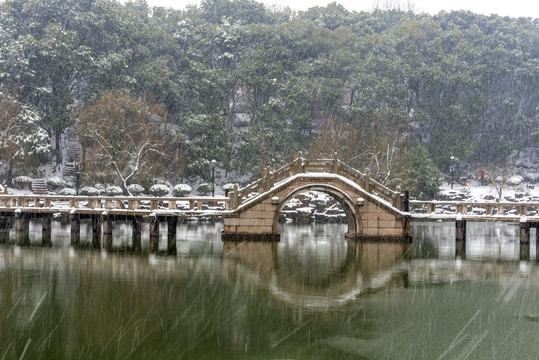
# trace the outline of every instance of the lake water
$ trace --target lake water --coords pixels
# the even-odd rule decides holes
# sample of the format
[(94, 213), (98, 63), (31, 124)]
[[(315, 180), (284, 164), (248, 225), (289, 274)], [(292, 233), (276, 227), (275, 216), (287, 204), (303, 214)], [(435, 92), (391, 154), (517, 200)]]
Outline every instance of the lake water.
[[(178, 256), (139, 255), (75, 249), (69, 246), (69, 228), (53, 222), (53, 247), (0, 245), (0, 359), (398, 359), (534, 359), (539, 353), (536, 337), (539, 332), (539, 270), (534, 242), (529, 261), (519, 261), (518, 226), (498, 223), (484, 225), (469, 223), (465, 255), (456, 257), (454, 223), (412, 223), (414, 243), (410, 245), (347, 242), (344, 238), (345, 225), (283, 225), (281, 243), (223, 244), (220, 240), (221, 224), (184, 223), (178, 227)], [(115, 230), (115, 247), (128, 241), (128, 226)], [(40, 240), (37, 232), (32, 234), (33, 242)]]

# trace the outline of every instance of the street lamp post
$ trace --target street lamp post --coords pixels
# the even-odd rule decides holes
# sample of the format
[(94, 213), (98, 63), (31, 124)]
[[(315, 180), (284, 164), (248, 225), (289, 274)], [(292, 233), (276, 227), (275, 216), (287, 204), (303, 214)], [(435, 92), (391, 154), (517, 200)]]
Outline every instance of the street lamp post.
[(76, 185), (76, 194), (78, 197), (79, 193), (80, 179), (81, 175), (78, 162), (77, 164), (76, 162), (75, 167)]
[(212, 182), (212, 197), (214, 197), (215, 193), (215, 172), (216, 160), (212, 160), (210, 163), (211, 170)]
[(453, 156), (450, 157), (451, 162), (450, 169), (450, 179), (451, 189), (453, 189), (454, 175), (454, 163), (455, 157)]

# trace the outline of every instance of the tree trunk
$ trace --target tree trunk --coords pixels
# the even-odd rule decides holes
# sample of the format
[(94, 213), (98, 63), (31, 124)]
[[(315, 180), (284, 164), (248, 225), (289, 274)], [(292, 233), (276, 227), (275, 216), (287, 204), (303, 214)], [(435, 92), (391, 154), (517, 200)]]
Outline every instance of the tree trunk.
[(55, 130), (55, 140), (56, 160), (56, 165), (58, 165), (62, 163), (61, 143), (61, 131), (57, 130)]
[(81, 171), (85, 171), (86, 169), (86, 146), (84, 144), (80, 144), (82, 145), (82, 151), (81, 168), (80, 166)]

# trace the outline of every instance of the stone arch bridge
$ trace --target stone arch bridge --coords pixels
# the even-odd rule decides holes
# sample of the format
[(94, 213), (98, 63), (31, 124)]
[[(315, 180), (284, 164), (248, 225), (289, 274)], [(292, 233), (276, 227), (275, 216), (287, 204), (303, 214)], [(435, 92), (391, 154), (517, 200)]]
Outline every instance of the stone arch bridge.
[(292, 162), (274, 171), (266, 167), (262, 178), (241, 189), (235, 187), (230, 196), (230, 211), (224, 214), (224, 227), (222, 235), (222, 241), (279, 241), (278, 222), (279, 214), (289, 200), (299, 193), (311, 190), (319, 191), (329, 194), (340, 203), (346, 214), (348, 225), (347, 238), (381, 241), (411, 241), (410, 228), (410, 217), (404, 210), (404, 202), (401, 194), (386, 187), (371, 179), (366, 175), (350, 167), (337, 159), (308, 160), (302, 157), (300, 153)]

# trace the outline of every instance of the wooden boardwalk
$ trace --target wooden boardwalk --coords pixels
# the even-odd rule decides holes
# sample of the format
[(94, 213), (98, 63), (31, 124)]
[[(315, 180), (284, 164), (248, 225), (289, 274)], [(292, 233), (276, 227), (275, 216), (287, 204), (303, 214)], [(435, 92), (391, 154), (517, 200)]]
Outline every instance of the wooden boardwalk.
[(148, 216), (157, 213), (161, 216), (222, 216), (229, 206), (230, 198), (225, 197), (123, 197), (68, 196), (52, 195), (0, 195), (0, 212), (11, 212), (17, 210), (27, 213), (42, 213), (89, 214), (100, 215), (104, 212), (116, 215)]

